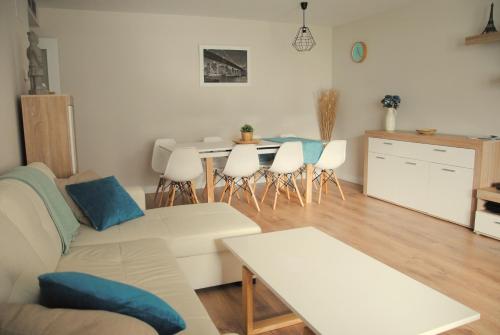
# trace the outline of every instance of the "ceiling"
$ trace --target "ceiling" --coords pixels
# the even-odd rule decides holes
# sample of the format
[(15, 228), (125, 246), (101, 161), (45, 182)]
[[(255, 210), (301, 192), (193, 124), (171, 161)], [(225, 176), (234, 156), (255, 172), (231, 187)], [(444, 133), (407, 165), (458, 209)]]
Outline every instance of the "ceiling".
[[(300, 1), (294, 0), (39, 0), (39, 7), (126, 12), (169, 14), (199, 16), (221, 17), (243, 19), (297, 23), (301, 21), (300, 8)], [(335, 26), (350, 22), (408, 4), (415, 0), (310, 0), (306, 20), (308, 24), (317, 25)]]

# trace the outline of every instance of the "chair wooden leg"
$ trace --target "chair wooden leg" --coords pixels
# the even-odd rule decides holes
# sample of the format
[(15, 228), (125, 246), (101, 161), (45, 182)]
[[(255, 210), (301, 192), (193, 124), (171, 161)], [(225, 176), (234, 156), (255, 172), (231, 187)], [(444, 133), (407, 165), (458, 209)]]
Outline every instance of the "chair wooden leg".
[(295, 178), (296, 177), (292, 175), (292, 180), (297, 196), (302, 207), (304, 207), (304, 203), (303, 202), (302, 197), (298, 188), (297, 183)]
[(326, 174), (328, 172), (325, 172), (325, 176), (324, 180), (325, 178), (325, 183), (324, 187), (325, 191), (325, 195), (328, 194), (328, 178)]
[(170, 186), (171, 190), (171, 195), (170, 197), (168, 206), (170, 207), (173, 206), (174, 201), (175, 199), (176, 189), (176, 185), (172, 183), (171, 184)]
[(199, 201), (197, 197), (195, 185), (192, 183), (190, 183), (191, 191), (192, 195), (193, 203), (198, 204), (199, 204)]
[(230, 181), (229, 191), (228, 204), (231, 205), (232, 198), (234, 186), (234, 181), (232, 178)]
[(245, 179), (246, 184), (248, 188), (249, 193), (250, 193), (256, 208), (258, 212), (260, 212), (260, 208), (253, 189), (249, 184), (249, 183), (248, 179)]
[(321, 172), (319, 178), (319, 185), (318, 200), (318, 204), (322, 203), (321, 202), (323, 187), (324, 181), (324, 177), (323, 172)]
[(159, 198), (158, 202), (155, 201), (155, 206), (157, 207), (161, 207), (163, 202), (163, 198), (165, 191), (165, 190), (167, 187), (166, 182), (163, 182), (162, 186), (160, 191)]
[(275, 210), (276, 209), (277, 201), (279, 193), (281, 178), (281, 177), (282, 176), (278, 175), (275, 185), (275, 193), (273, 205), (273, 210)]
[(341, 195), (342, 199), (345, 200), (345, 197), (342, 189), (335, 172), (333, 172), (333, 176), (334, 178)]
[(160, 177), (158, 183), (156, 190), (154, 200), (155, 205), (156, 203), (156, 202), (161, 186), (162, 188), (164, 178)]
[(263, 203), (266, 197), (268, 192), (271, 185), (271, 184), (268, 179), (269, 179), (267, 175), (266, 177), (266, 184), (265, 189), (263, 195), (261, 199), (261, 204)]
[[(288, 182), (288, 177), (289, 176), (285, 175), (283, 177), (283, 182), (286, 189), (287, 199), (290, 200), (290, 194)], [(293, 174), (292, 175), (293, 177)]]
[(225, 185), (224, 187), (219, 201), (222, 202), (224, 200), (225, 194), (229, 186), (229, 182), (230, 181), (226, 180)]

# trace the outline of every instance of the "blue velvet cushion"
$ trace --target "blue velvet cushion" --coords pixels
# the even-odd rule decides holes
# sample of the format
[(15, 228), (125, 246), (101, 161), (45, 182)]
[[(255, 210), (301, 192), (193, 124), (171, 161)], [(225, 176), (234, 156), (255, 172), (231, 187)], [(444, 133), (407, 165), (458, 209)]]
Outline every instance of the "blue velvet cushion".
[(185, 322), (179, 314), (169, 305), (157, 296), (136, 287), (78, 272), (62, 272), (58, 273), (50, 273), (39, 276), (40, 294), (40, 304), (50, 308), (61, 308), (103, 310), (122, 314), (137, 318), (149, 324), (161, 335), (174, 334), (186, 328)]
[(136, 218), (144, 215), (143, 211), (139, 208), (137, 204), (120, 184), (114, 176), (77, 184), (67, 185), (66, 190), (70, 196), (88, 218), (92, 225), (96, 230), (101, 231), (113, 226)]

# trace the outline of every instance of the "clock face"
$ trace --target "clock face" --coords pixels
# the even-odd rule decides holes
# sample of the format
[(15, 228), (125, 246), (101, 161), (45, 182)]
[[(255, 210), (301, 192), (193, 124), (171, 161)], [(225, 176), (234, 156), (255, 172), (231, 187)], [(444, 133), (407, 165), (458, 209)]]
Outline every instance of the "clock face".
[(367, 48), (365, 43), (363, 42), (355, 42), (352, 48), (351, 56), (353, 61), (357, 63), (360, 63), (364, 61), (366, 57), (367, 53)]

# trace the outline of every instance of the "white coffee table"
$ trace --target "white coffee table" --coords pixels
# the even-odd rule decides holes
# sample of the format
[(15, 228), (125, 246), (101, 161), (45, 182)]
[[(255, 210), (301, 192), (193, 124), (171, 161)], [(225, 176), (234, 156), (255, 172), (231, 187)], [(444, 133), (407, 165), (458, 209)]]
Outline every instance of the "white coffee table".
[[(479, 313), (435, 290), (413, 279), (312, 227), (308, 227), (283, 231), (247, 236), (224, 239), (224, 245), (243, 262), (243, 309), (247, 334), (256, 334), (304, 322), (306, 326), (304, 332), (328, 335), (428, 335), (441, 333), (479, 319)], [(260, 321), (254, 321), (253, 310), (253, 275), (260, 280), (294, 312), (290, 314)]]

